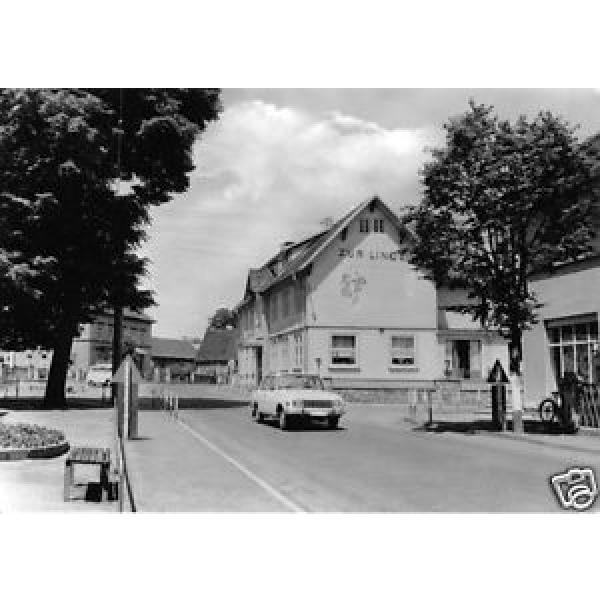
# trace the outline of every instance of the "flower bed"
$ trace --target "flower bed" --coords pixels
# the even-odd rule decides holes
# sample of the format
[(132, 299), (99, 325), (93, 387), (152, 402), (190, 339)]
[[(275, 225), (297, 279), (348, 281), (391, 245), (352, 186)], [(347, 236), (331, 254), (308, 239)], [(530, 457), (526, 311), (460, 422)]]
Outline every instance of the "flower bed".
[(23, 458), (43, 458), (57, 456), (67, 451), (69, 446), (62, 432), (41, 426), (21, 423), (5, 424), (0, 423), (0, 460), (13, 460)]

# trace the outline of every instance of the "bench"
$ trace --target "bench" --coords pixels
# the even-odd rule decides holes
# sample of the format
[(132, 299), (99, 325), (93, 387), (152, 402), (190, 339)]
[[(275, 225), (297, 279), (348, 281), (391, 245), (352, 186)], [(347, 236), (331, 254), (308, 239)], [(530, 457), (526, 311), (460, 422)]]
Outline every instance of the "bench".
[(69, 501), (71, 498), (71, 489), (74, 483), (74, 464), (91, 464), (100, 466), (100, 483), (103, 493), (103, 497), (109, 493), (110, 450), (106, 448), (80, 447), (73, 447), (66, 459), (64, 479), (64, 501)]

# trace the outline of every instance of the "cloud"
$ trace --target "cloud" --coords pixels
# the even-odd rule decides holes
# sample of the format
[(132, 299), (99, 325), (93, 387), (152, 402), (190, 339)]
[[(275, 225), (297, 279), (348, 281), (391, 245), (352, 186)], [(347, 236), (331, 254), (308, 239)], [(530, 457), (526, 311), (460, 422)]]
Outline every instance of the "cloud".
[(424, 159), (423, 148), (437, 140), (437, 132), (426, 129), (387, 129), (376, 123), (333, 111), (316, 115), (298, 108), (282, 107), (258, 100), (236, 102), (225, 109), (219, 121), (209, 126), (195, 148), (196, 167), (188, 191), (154, 212), (154, 221), (146, 251), (152, 261), (151, 284), (157, 292), (156, 300), (161, 304), (154, 312), (157, 323), (154, 330), (160, 335), (202, 334), (209, 315), (220, 306), (234, 306), (242, 297), (248, 267), (258, 266), (274, 253), (282, 241), (295, 240), (317, 231), (321, 220), (328, 216), (337, 218), (367, 197), (377, 194), (394, 208), (418, 201), (418, 170)]

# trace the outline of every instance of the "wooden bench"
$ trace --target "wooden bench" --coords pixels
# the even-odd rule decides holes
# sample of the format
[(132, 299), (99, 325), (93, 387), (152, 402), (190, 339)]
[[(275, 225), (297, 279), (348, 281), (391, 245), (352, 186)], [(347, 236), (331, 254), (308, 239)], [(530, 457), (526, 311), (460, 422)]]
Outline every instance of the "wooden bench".
[(71, 488), (74, 482), (74, 464), (92, 464), (100, 466), (100, 483), (104, 498), (109, 492), (110, 449), (106, 448), (80, 447), (73, 447), (66, 459), (64, 479), (64, 500), (68, 502), (71, 498)]

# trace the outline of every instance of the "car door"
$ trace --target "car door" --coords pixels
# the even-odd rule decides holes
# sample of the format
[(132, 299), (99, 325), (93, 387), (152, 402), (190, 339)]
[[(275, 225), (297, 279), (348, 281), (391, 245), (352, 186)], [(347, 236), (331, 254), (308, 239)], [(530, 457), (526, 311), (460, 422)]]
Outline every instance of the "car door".
[(259, 387), (256, 393), (257, 395), (257, 399), (258, 411), (264, 414), (268, 414), (268, 402), (267, 395), (269, 390), (272, 385), (272, 377), (268, 376), (264, 376)]
[(275, 407), (276, 383), (276, 378), (270, 375), (267, 379), (267, 384), (264, 391), (263, 402), (264, 407), (263, 412), (266, 414), (272, 415), (275, 414), (274, 405)]

